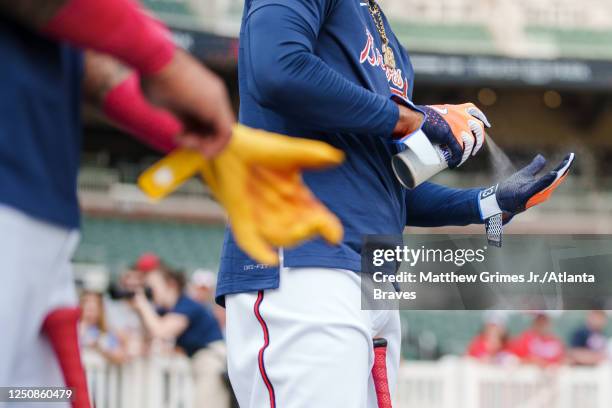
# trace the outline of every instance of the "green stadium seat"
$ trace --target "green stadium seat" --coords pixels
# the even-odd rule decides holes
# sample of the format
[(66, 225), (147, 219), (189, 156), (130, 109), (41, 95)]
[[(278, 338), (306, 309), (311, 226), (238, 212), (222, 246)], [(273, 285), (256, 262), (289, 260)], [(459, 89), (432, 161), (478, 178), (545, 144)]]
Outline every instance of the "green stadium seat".
[(82, 236), (82, 242), (75, 256), (75, 262), (91, 262), (104, 263), (116, 272), (120, 269), (130, 264), (143, 252), (152, 251), (158, 254), (172, 266), (188, 269), (203, 267), (217, 270), (223, 238), (224, 229), (222, 225), (211, 225), (189, 224), (173, 222), (157, 222), (85, 217), (83, 221)]
[(394, 27), (394, 31), (400, 42), (412, 51), (443, 52), (460, 53), (468, 50), (472, 53), (481, 54), (486, 54), (495, 53), (496, 46), (490, 31), (485, 25), (467, 24), (458, 25), (446, 24), (437, 24), (429, 23), (425, 24), (412, 21), (392, 20), (391, 23)]

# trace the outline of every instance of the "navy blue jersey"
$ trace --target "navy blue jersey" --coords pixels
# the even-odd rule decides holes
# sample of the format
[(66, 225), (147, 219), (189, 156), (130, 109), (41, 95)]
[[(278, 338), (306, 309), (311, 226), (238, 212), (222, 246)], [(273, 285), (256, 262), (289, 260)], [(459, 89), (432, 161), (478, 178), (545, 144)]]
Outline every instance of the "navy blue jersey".
[(80, 154), (81, 137), (80, 109), (82, 70), (82, 57), (80, 52), (68, 46), (44, 38), (24, 27), (0, 16), (0, 144), (0, 203), (22, 211), (33, 217), (69, 228), (77, 228), (79, 224), (79, 210), (76, 192), (76, 185)]
[[(382, 41), (365, 0), (247, 0), (241, 28), (239, 57), (240, 121), (249, 126), (275, 132), (325, 141), (346, 152), (346, 161), (339, 168), (305, 173), (304, 180), (320, 200), (341, 219), (345, 230), (344, 240), (340, 246), (331, 246), (319, 239), (284, 252), (284, 267), (324, 267), (360, 271), (360, 253), (363, 236), (367, 234), (400, 234), (407, 224), (445, 223), (462, 225), (480, 221), (475, 190), (455, 190), (426, 183), (410, 194), (400, 186), (391, 169), (391, 157), (399, 151), (391, 136), (398, 119), (398, 107), (390, 98), (411, 99), (414, 80), (414, 72), (407, 52), (402, 48), (385, 19), (385, 26), (397, 63), (396, 69), (388, 68), (383, 64)], [(279, 283), (279, 270), (252, 261), (238, 247), (229, 230), (224, 241), (217, 295), (220, 302), (225, 294), (276, 288)]]
[(184, 295), (181, 295), (176, 304), (169, 312), (179, 314), (185, 316), (189, 322), (188, 326), (184, 332), (177, 338), (176, 343), (190, 357), (214, 341), (224, 340), (219, 324), (210, 309), (200, 304)]

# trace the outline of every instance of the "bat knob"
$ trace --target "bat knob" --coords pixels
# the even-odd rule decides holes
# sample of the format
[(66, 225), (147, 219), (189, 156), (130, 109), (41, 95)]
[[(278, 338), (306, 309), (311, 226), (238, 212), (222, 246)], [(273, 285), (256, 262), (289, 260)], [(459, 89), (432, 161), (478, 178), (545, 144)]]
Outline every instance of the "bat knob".
[(383, 347), (387, 347), (388, 343), (386, 339), (384, 338), (374, 338), (373, 341), (373, 347), (376, 348)]

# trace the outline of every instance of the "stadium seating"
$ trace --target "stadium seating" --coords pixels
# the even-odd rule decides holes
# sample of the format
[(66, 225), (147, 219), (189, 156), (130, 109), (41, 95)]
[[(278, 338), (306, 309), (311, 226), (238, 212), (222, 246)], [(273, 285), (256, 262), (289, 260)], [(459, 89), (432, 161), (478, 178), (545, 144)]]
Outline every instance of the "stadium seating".
[(495, 53), (496, 49), (494, 40), (490, 32), (484, 24), (451, 24), (407, 22), (391, 17), (391, 23), (394, 28), (394, 32), (401, 42), (412, 51), (429, 51), (433, 50), (452, 53), (465, 48), (468, 43), (473, 53), (482, 54), (488, 54)]
[(172, 222), (155, 222), (106, 218), (96, 218), (86, 217), (83, 221), (83, 240), (75, 257), (75, 262), (87, 262), (102, 263), (107, 265), (116, 272), (130, 264), (143, 252), (152, 251), (158, 254), (172, 266), (190, 269), (205, 267), (216, 269), (218, 265), (224, 229), (222, 225), (201, 225)]
[[(401, 316), (404, 334), (403, 338), (402, 351), (404, 358), (411, 359), (436, 358), (442, 355), (450, 354), (459, 355), (464, 354), (469, 342), (479, 331), (483, 322), (483, 312), (473, 311), (402, 311)], [(558, 315), (553, 314), (553, 322), (554, 332), (564, 340), (568, 341), (572, 331), (581, 325), (584, 321), (585, 312), (577, 311), (569, 311)], [(517, 334), (528, 327), (532, 317), (526, 312), (519, 312), (508, 315), (507, 327), (511, 336)]]

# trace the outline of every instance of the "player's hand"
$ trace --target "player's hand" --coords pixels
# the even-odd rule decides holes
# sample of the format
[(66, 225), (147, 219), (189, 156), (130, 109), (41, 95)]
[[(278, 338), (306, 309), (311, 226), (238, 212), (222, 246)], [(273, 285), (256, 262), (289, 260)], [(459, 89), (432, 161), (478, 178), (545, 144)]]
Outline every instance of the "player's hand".
[(474, 156), (481, 148), (485, 140), (485, 127), (490, 128), (490, 124), (484, 113), (471, 103), (456, 105), (436, 105), (418, 106), (427, 114), (422, 129), (432, 143), (442, 146), (446, 146), (450, 151), (450, 159), (447, 161), (449, 168), (455, 168), (464, 163), (470, 156)]
[(304, 169), (317, 169), (340, 164), (345, 156), (342, 152), (322, 142), (289, 137), (236, 125), (229, 145), (221, 154), (211, 160), (205, 160), (196, 151), (180, 149), (147, 170), (139, 179), (139, 185), (150, 197), (159, 199), (170, 193), (195, 172), (200, 172), (216, 198), (227, 211), (232, 231), (239, 246), (250, 256), (259, 262), (270, 265), (278, 265), (277, 247), (292, 247), (303, 241), (320, 236), (332, 244), (337, 244), (342, 240), (343, 231), (341, 223), (310, 191), (302, 181), (301, 174)]
[(496, 199), (500, 209), (505, 213), (513, 215), (520, 213), (531, 207), (547, 201), (555, 190), (565, 179), (573, 163), (575, 157), (574, 153), (569, 153), (556, 168), (540, 176), (537, 175), (544, 169), (547, 161), (542, 155), (537, 155), (530, 164), (526, 166), (496, 186), (490, 187), (495, 191)]
[(574, 153), (569, 153), (555, 169), (541, 176), (537, 176), (547, 164), (543, 156), (537, 155), (531, 163), (505, 180), (496, 185), (481, 191), (478, 196), (480, 213), (485, 225), (488, 241), (492, 245), (500, 247), (502, 243), (503, 225), (511, 220), (515, 215), (524, 211), (549, 199), (554, 190), (564, 181), (575, 158)]
[(179, 118), (184, 126), (184, 133), (180, 136), (178, 141), (181, 146), (197, 150), (207, 158), (213, 157), (221, 152), (227, 145), (230, 139), (235, 118), (230, 103), (227, 91), (222, 81), (214, 74), (188, 54), (183, 51), (177, 49), (171, 62), (158, 73), (147, 77), (143, 81), (144, 90), (155, 103), (167, 109)]

